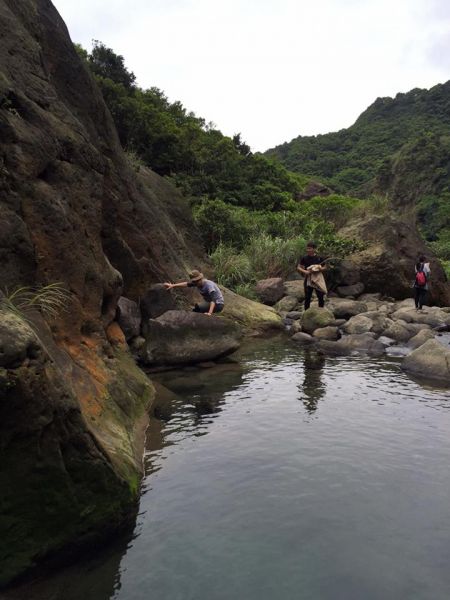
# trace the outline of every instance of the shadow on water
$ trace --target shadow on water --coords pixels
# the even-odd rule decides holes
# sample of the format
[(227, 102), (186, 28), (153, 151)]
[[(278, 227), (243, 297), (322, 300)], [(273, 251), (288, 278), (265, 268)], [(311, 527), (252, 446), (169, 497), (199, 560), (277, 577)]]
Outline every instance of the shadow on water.
[[(151, 377), (157, 394), (156, 395), (147, 432), (144, 462), (145, 478), (161, 469), (159, 452), (164, 448), (178, 443), (185, 436), (205, 435), (208, 430), (203, 425), (211, 423), (211, 418), (219, 415), (225, 403), (224, 394), (242, 383), (243, 370), (240, 364), (231, 361), (209, 368), (188, 368), (168, 371)], [(136, 521), (132, 524), (127, 532), (106, 547), (93, 549), (71, 566), (61, 569), (56, 574), (46, 572), (34, 579), (11, 589), (0, 593), (0, 600), (112, 600), (120, 590), (121, 563), (128, 550), (139, 535), (139, 514)], [(145, 480), (141, 491), (145, 492)], [(215, 383), (211, 386), (212, 378)]]

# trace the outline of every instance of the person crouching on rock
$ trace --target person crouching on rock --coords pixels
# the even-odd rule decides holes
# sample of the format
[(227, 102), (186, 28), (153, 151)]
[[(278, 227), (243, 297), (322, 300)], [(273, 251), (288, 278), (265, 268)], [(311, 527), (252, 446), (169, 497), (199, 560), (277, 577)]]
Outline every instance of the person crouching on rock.
[(168, 290), (175, 288), (188, 287), (197, 287), (204, 300), (204, 302), (196, 303), (193, 309), (193, 312), (202, 313), (210, 316), (214, 313), (218, 313), (222, 311), (224, 307), (224, 300), (223, 295), (217, 284), (214, 282), (205, 278), (203, 274), (199, 270), (194, 270), (189, 274), (190, 280), (173, 284), (171, 283), (164, 283), (164, 287)]
[(316, 244), (313, 242), (308, 242), (306, 249), (307, 254), (300, 259), (296, 270), (304, 275), (305, 298), (304, 307), (305, 310), (309, 309), (314, 289), (316, 291), (319, 307), (324, 307), (324, 297), (327, 292), (327, 288), (323, 274), (327, 267), (323, 263), (324, 259), (317, 254), (316, 249)]

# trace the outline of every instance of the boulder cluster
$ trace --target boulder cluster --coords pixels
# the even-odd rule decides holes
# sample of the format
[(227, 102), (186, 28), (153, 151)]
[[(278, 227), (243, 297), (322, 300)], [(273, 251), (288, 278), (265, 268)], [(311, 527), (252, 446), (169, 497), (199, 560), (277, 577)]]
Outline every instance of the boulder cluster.
[(400, 301), (384, 297), (379, 293), (364, 294), (362, 284), (341, 287), (327, 299), (325, 307), (320, 309), (315, 300), (306, 312), (302, 303), (304, 296), (303, 280), (285, 281), (278, 277), (258, 282), (256, 289), (261, 301), (273, 305), (282, 318), (295, 343), (314, 347), (327, 354), (338, 355), (365, 354), (376, 356), (387, 354), (403, 358), (402, 368), (409, 373), (450, 384), (450, 335), (445, 334), (450, 331), (450, 307), (425, 307), (420, 311), (415, 310), (413, 298)]

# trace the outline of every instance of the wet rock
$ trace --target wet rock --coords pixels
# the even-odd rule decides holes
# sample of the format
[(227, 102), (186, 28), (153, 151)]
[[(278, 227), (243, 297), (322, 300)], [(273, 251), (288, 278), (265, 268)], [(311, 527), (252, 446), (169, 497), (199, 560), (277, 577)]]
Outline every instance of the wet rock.
[(321, 340), (319, 343), (319, 349), (327, 353), (340, 355), (357, 354), (361, 353), (376, 356), (381, 356), (384, 352), (385, 346), (375, 338), (374, 333), (364, 333), (362, 334), (357, 334), (347, 335), (336, 341)]
[(303, 301), (305, 297), (304, 280), (300, 279), (301, 280), (290, 281), (286, 281), (284, 284), (285, 293), (287, 296), (291, 296), (295, 297), (298, 301)]
[(411, 338), (408, 342), (408, 346), (413, 349), (415, 349), (423, 345), (427, 341), (434, 338), (434, 333), (427, 329), (423, 329)]
[(312, 333), (313, 337), (317, 339), (330, 340), (334, 341), (340, 339), (340, 333), (338, 327), (334, 326), (327, 326), (316, 330)]
[(340, 286), (337, 288), (337, 292), (340, 296), (345, 297), (350, 297), (348, 296), (357, 297), (364, 292), (364, 283), (359, 282), (352, 285), (346, 286)]
[(417, 376), (421, 376), (441, 382), (447, 386), (450, 386), (450, 350), (443, 347), (440, 343), (435, 340), (430, 339), (413, 351), (409, 356), (405, 358), (402, 364), (402, 369), (409, 373)]
[(307, 345), (316, 343), (317, 340), (312, 336), (304, 332), (298, 332), (293, 335), (291, 339), (295, 342), (299, 344), (303, 344)]
[(368, 308), (366, 303), (362, 302), (353, 300), (333, 298), (328, 305), (329, 309), (333, 312), (336, 318), (341, 318), (348, 319), (354, 316), (362, 313), (367, 312)]
[(294, 296), (289, 295), (282, 298), (274, 305), (274, 309), (280, 314), (280, 313), (293, 311), (297, 306), (298, 304), (298, 299)]
[(357, 315), (350, 318), (347, 322), (342, 328), (345, 333), (350, 334), (358, 334), (365, 333), (371, 331), (373, 325), (373, 321), (369, 318), (365, 316), (361, 315)]
[(276, 304), (285, 294), (284, 286), (282, 278), (276, 277), (278, 278), (270, 278), (258, 281), (255, 288), (255, 291), (262, 303), (272, 306)]
[(147, 291), (139, 303), (143, 321), (146, 321), (151, 318), (156, 318), (168, 311), (176, 309), (176, 301), (174, 295), (164, 288), (163, 284), (153, 284)]
[(215, 316), (209, 317), (205, 315), (186, 311), (168, 311), (156, 319), (149, 319), (146, 329), (146, 343), (140, 359), (147, 365), (152, 366), (175, 365), (183, 365), (210, 361), (232, 353), (240, 347), (241, 331), (236, 325), (225, 319)]
[(311, 334), (318, 328), (325, 327), (332, 324), (335, 319), (333, 314), (328, 309), (324, 308), (315, 307), (311, 307), (303, 313), (301, 321), (302, 331)]
[(124, 334), (127, 341), (135, 337), (139, 336), (141, 325), (141, 312), (137, 303), (123, 296), (119, 298), (117, 306), (117, 320)]

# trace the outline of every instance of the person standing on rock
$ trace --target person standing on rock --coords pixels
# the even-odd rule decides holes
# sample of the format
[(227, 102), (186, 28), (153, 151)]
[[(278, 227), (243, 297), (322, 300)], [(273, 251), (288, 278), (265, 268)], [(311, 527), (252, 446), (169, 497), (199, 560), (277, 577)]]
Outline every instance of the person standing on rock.
[(222, 292), (216, 283), (205, 278), (203, 274), (198, 270), (194, 270), (189, 274), (190, 280), (173, 284), (171, 283), (164, 283), (164, 287), (168, 290), (175, 288), (190, 287), (195, 287), (198, 289), (204, 300), (204, 302), (196, 303), (193, 309), (193, 312), (202, 313), (210, 317), (214, 313), (218, 313), (222, 311), (224, 307), (224, 300)]
[(319, 307), (324, 307), (324, 297), (327, 292), (325, 280), (322, 273), (327, 269), (324, 264), (324, 259), (317, 254), (316, 249), (316, 244), (313, 242), (308, 242), (306, 249), (307, 254), (300, 259), (296, 270), (304, 275), (305, 298), (304, 307), (305, 310), (309, 309), (314, 290), (316, 291)]
[(428, 280), (431, 274), (430, 266), (428, 262), (426, 262), (426, 257), (422, 255), (419, 257), (418, 261), (415, 266), (415, 280), (413, 285), (415, 292), (415, 304), (416, 310), (422, 310), (425, 300), (428, 289)]

